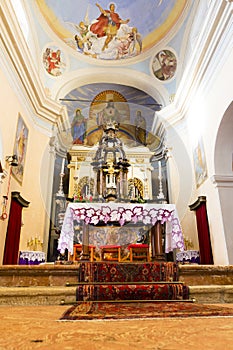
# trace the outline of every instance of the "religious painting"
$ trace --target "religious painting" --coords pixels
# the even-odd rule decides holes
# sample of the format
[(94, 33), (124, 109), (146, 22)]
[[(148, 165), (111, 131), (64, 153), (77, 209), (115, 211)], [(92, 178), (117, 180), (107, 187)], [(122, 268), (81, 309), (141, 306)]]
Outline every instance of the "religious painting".
[(66, 64), (65, 64), (63, 55), (61, 50), (57, 47), (48, 47), (50, 46), (46, 47), (43, 53), (43, 63), (44, 67), (48, 73), (52, 76), (56, 77), (61, 76), (65, 68)]
[(73, 142), (73, 144), (84, 144), (84, 141), (86, 137), (87, 119), (82, 113), (81, 109), (79, 108), (78, 107), (75, 111), (74, 117), (73, 117), (71, 125), (71, 131)]
[(207, 178), (207, 167), (205, 154), (204, 150), (203, 141), (201, 137), (198, 140), (193, 152), (194, 165), (196, 182), (196, 187), (198, 188)]
[(155, 111), (161, 110), (161, 106), (156, 100), (146, 93), (136, 88), (119, 84), (109, 83), (93, 83), (76, 88), (68, 93), (65, 97), (61, 99), (62, 103), (66, 106), (69, 117), (71, 129), (65, 131), (61, 136), (64, 143), (71, 147), (74, 145), (92, 146), (97, 145), (103, 135), (103, 131), (104, 123), (109, 122), (115, 122), (119, 124), (118, 136), (125, 145), (129, 147), (135, 147), (141, 144), (150, 148), (155, 149), (159, 141), (150, 131), (155, 121)]
[(65, 7), (63, 1), (45, 0), (36, 0), (37, 7), (34, 11), (40, 11), (45, 20), (58, 37), (79, 54), (83, 55), (85, 59), (116, 60), (123, 60), (135, 57), (149, 50), (159, 42), (177, 23), (179, 18), (183, 13), (187, 4), (188, 0), (149, 0), (145, 1), (139, 0), (118, 0), (117, 2), (109, 3), (102, 1), (98, 3), (94, 0), (85, 1), (81, 0), (65, 0)]
[(118, 13), (115, 12), (115, 4), (111, 3), (108, 9), (104, 9), (97, 3), (96, 5), (99, 11), (99, 16), (94, 22), (90, 22), (87, 20), (87, 16), (77, 25), (75, 25), (76, 33), (74, 37), (78, 51), (95, 58), (108, 59), (118, 59), (132, 57), (138, 54), (142, 51), (142, 38), (137, 28), (128, 25), (130, 19), (121, 19)]
[(136, 112), (135, 121), (135, 136), (136, 140), (138, 143), (146, 146), (147, 144), (147, 129), (146, 120), (144, 116), (142, 114), (141, 110), (137, 110)]
[(26, 155), (28, 136), (28, 129), (21, 115), (19, 115), (18, 120), (16, 134), (14, 148), (13, 154), (17, 156), (18, 162), (18, 166), (16, 166), (12, 167), (12, 174), (17, 181), (22, 185), (24, 169)]
[[(128, 103), (126, 98), (119, 91), (108, 89), (102, 91), (96, 95), (92, 101), (90, 106), (89, 123), (89, 130), (91, 131), (93, 127), (93, 123), (98, 129), (98, 135), (101, 137), (103, 134), (103, 130), (106, 125), (111, 123), (119, 124), (123, 129), (123, 125), (130, 125), (130, 112)], [(91, 139), (93, 136), (92, 132), (88, 134), (91, 135)], [(88, 137), (89, 145), (91, 140)]]
[(162, 50), (157, 53), (154, 58), (152, 63), (152, 67), (153, 73), (158, 80), (162, 81), (167, 81), (174, 77), (177, 67), (177, 60), (175, 54), (169, 50)]

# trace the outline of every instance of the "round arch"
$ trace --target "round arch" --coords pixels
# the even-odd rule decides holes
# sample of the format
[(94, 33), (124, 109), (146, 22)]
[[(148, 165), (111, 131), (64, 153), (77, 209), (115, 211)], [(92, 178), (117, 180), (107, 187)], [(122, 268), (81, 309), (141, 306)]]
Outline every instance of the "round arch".
[(233, 144), (233, 118), (232, 120), (233, 112), (233, 102), (231, 102), (224, 114), (219, 127), (216, 139), (214, 155), (214, 159), (215, 171), (216, 174), (228, 175), (232, 176), (233, 172), (232, 164)]
[(222, 118), (218, 131), (216, 139), (214, 154), (214, 160), (215, 174), (212, 179), (212, 180), (218, 191), (219, 200), (222, 216), (222, 221), (228, 255), (229, 264), (233, 264), (233, 237), (232, 233), (233, 221), (232, 211), (233, 203), (233, 118), (232, 120), (233, 112), (233, 103), (232, 101), (226, 110)]
[(80, 70), (64, 75), (63, 80), (63, 85), (58, 87), (55, 93), (55, 97), (58, 102), (60, 98), (62, 98), (75, 88), (81, 87), (84, 85), (95, 83), (112, 83), (124, 85), (136, 88), (143, 91), (152, 97), (157, 101), (164, 106), (168, 104), (169, 98), (167, 90), (157, 82), (155, 78), (146, 74), (142, 72), (137, 72), (135, 75), (135, 71), (130, 69), (115, 69), (113, 73), (111, 68), (88, 68)]

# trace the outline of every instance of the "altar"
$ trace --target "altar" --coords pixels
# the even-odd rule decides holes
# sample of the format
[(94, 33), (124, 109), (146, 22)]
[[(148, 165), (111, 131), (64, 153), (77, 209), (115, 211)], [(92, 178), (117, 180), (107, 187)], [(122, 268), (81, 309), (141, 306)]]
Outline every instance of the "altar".
[[(165, 253), (172, 253), (174, 249), (184, 251), (184, 242), (178, 215), (174, 204), (162, 204), (167, 202), (163, 192), (163, 185), (162, 160), (157, 161), (158, 169), (157, 180), (157, 188), (159, 192), (157, 196), (153, 194), (151, 161), (154, 155), (145, 145), (137, 147), (138, 155), (128, 147), (124, 146), (119, 134), (120, 126), (119, 122), (110, 118), (101, 127), (103, 134), (95, 151), (91, 156), (81, 152), (74, 149), (70, 150), (71, 162), (69, 166), (70, 170), (70, 179), (69, 192), (73, 202), (69, 203), (66, 209), (57, 248), (63, 255), (66, 250), (73, 256), (73, 245), (82, 250), (79, 259), (89, 261), (90, 257), (90, 247), (95, 250), (95, 258), (103, 259), (104, 254), (112, 250), (118, 253), (117, 261), (121, 261), (121, 253), (127, 257), (129, 252), (132, 260), (133, 250), (147, 248), (146, 257), (150, 260), (165, 260)], [(85, 163), (83, 167), (80, 162), (82, 153)]]
[[(62, 254), (67, 249), (70, 254), (73, 255), (74, 233), (74, 223), (78, 224), (82, 227), (83, 233), (82, 237), (83, 253), (83, 260), (88, 260), (89, 254), (88, 246), (90, 239), (89, 235), (90, 227), (94, 227), (105, 226), (108, 231), (113, 227), (118, 230), (125, 228), (129, 225), (136, 228), (140, 223), (150, 231), (150, 243), (152, 260), (161, 259), (165, 253), (172, 252), (175, 248), (181, 251), (185, 250), (183, 237), (179, 220), (175, 205), (171, 204), (124, 203), (114, 202), (103, 203), (85, 202), (81, 203), (70, 203), (67, 207), (61, 232), (58, 244), (58, 249)], [(165, 251), (162, 251), (162, 238), (161, 229), (163, 224), (165, 224), (165, 241), (164, 243)], [(124, 242), (124, 244), (131, 244), (136, 242), (130, 238), (128, 242)], [(110, 242), (113, 244), (120, 244), (116, 242)]]

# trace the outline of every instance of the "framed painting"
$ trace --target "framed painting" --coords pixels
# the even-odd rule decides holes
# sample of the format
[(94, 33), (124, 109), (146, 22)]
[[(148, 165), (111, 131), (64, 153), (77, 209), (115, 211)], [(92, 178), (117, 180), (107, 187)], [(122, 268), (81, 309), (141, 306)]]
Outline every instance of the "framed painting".
[(22, 185), (24, 169), (26, 155), (28, 136), (28, 129), (23, 119), (19, 113), (16, 133), (13, 154), (17, 156), (18, 162), (18, 166), (12, 167), (12, 174), (17, 181)]
[(205, 154), (204, 149), (203, 142), (202, 138), (199, 138), (193, 152), (194, 164), (196, 184), (197, 189), (207, 178), (207, 167)]

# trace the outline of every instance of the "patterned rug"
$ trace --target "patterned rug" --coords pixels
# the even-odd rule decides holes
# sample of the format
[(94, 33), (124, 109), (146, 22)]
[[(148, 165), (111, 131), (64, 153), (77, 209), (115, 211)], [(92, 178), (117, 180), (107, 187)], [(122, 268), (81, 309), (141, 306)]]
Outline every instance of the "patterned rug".
[(79, 320), (96, 320), (138, 319), (163, 318), (176, 318), (199, 317), (217, 317), (221, 316), (228, 317), (233, 317), (233, 308), (210, 305), (191, 303), (193, 302), (153, 302), (149, 301), (147, 302), (79, 302), (71, 307), (61, 316), (60, 320), (72, 321)]
[(160, 283), (159, 282), (146, 284), (145, 283), (139, 284), (102, 284), (96, 285), (90, 284), (86, 284), (78, 286), (76, 290), (76, 301), (116, 301), (123, 300), (121, 301), (134, 300), (152, 300), (156, 301), (161, 300), (185, 300), (189, 298), (189, 288), (181, 283), (176, 282), (170, 283)]
[(170, 262), (130, 263), (95, 262), (81, 262), (78, 267), (78, 282), (102, 282), (106, 283), (117, 282), (144, 282), (142, 281), (150, 282), (165, 281), (167, 282), (178, 281), (178, 263)]

